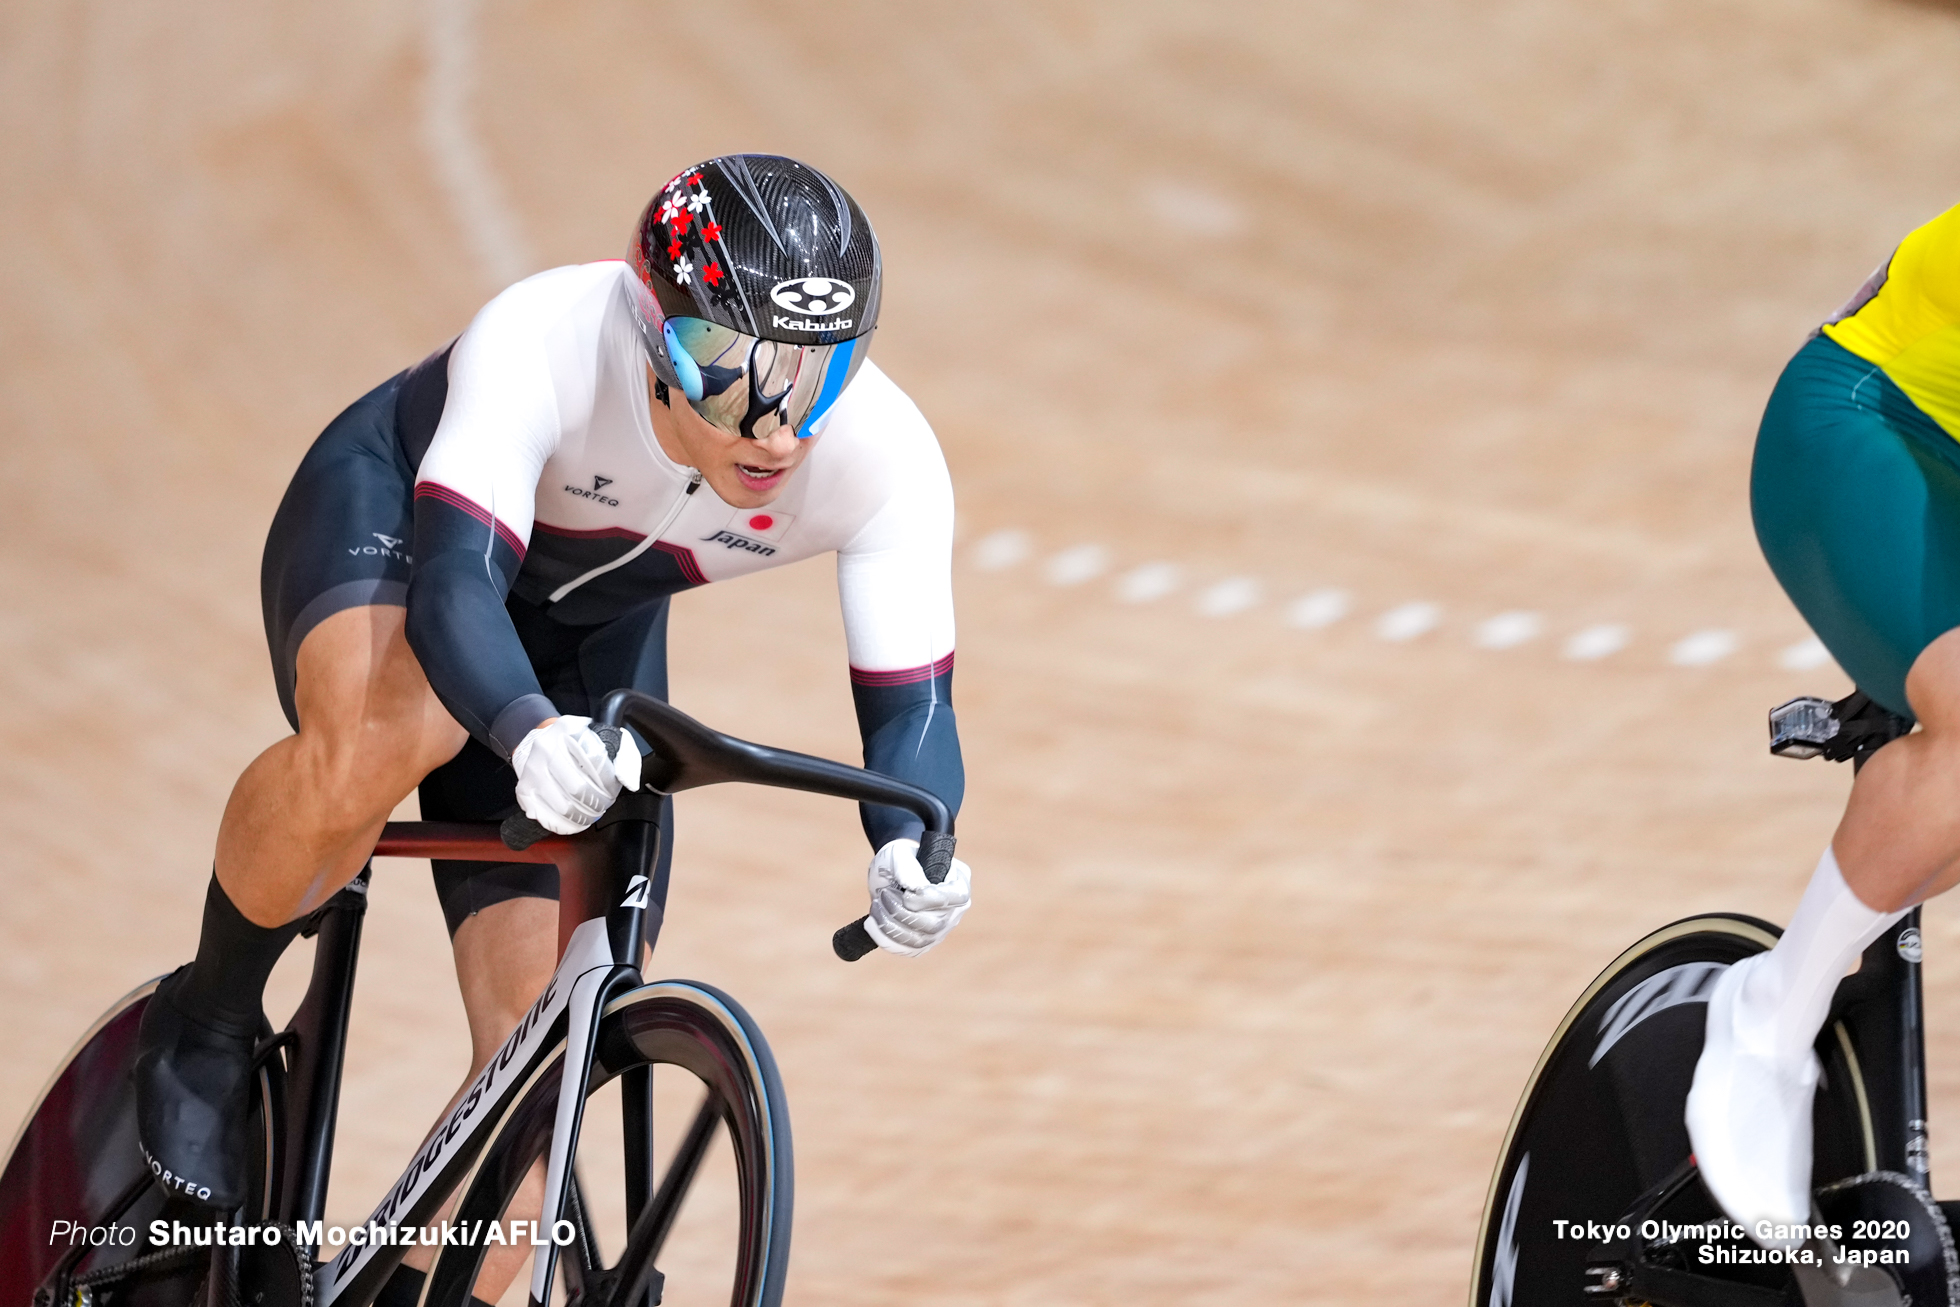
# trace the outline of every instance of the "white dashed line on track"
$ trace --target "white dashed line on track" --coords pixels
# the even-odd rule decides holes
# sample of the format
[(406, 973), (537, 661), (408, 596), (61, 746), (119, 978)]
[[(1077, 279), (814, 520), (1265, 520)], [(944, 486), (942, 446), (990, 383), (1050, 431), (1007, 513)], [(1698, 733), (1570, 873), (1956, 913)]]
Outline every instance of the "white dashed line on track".
[(1625, 648), (1631, 637), (1631, 629), (1622, 624), (1597, 624), (1580, 630), (1567, 639), (1561, 652), (1564, 658), (1575, 661), (1595, 661), (1612, 655)]
[(1705, 666), (1721, 661), (1735, 652), (1740, 642), (1731, 630), (1710, 629), (1693, 633), (1676, 642), (1669, 650), (1668, 661), (1677, 666)]
[(1822, 641), (1813, 636), (1787, 646), (1779, 652), (1777, 662), (1782, 669), (1793, 671), (1806, 671), (1826, 666), (1832, 661), (1831, 656)]
[(1182, 234), (1192, 233), (1212, 237), (1232, 237), (1240, 234), (1248, 224), (1244, 208), (1229, 197), (1211, 188), (1193, 188), (1186, 179), (1165, 177), (1156, 179), (1139, 189), (1139, 198), (1153, 215)]
[(1400, 605), (1385, 612), (1376, 621), (1375, 634), (1384, 641), (1399, 643), (1415, 639), (1433, 630), (1440, 624), (1442, 613), (1440, 605), (1423, 600)]
[(1496, 615), (1478, 624), (1473, 637), (1474, 643), (1481, 648), (1496, 650), (1509, 649), (1535, 638), (1542, 633), (1544, 623), (1541, 615), (1535, 612), (1515, 610)]
[(986, 536), (973, 547), (971, 556), (975, 566), (983, 570), (1002, 570), (1026, 560), (1032, 554), (1032, 539), (1025, 531), (1001, 530)]
[(1118, 598), (1126, 603), (1136, 604), (1147, 603), (1166, 597), (1177, 589), (1181, 582), (1181, 571), (1174, 563), (1156, 562), (1142, 565), (1125, 574), (1117, 583)]
[(1352, 599), (1347, 591), (1329, 588), (1315, 591), (1301, 597), (1288, 606), (1285, 619), (1288, 625), (1302, 630), (1317, 630), (1330, 626), (1348, 615), (1352, 607)]
[(1109, 554), (1105, 548), (1096, 544), (1085, 544), (1068, 549), (1052, 557), (1046, 565), (1045, 573), (1049, 583), (1060, 586), (1073, 586), (1082, 584), (1102, 574), (1109, 567)]
[(1212, 618), (1222, 618), (1242, 612), (1257, 605), (1262, 597), (1262, 588), (1257, 580), (1247, 577), (1232, 577), (1220, 581), (1204, 590), (1197, 599), (1196, 608), (1201, 615)]
[[(1539, 611), (1513, 608), (1484, 618), (1469, 628), (1469, 642), (1477, 648), (1490, 651), (1514, 650), (1547, 634), (1553, 624)], [(1136, 564), (1113, 579), (1112, 596), (1123, 604), (1142, 605), (1165, 599), (1186, 586), (1186, 569), (1174, 562), (1160, 559)], [(1231, 617), (1261, 606), (1268, 597), (1266, 584), (1256, 576), (1232, 575), (1203, 586), (1191, 599), (1191, 611), (1213, 620)], [(1107, 574), (1117, 562), (1109, 547), (1089, 541), (1052, 553), (1042, 563), (1040, 573), (1051, 586), (1078, 587)], [(1326, 586), (1298, 596), (1282, 605), (1280, 620), (1293, 630), (1316, 631), (1335, 625), (1354, 613), (1354, 598), (1347, 590)], [(1410, 643), (1441, 628), (1445, 610), (1439, 602), (1409, 601), (1380, 612), (1371, 627), (1376, 638), (1389, 643)], [(1018, 528), (992, 531), (965, 549), (964, 557), (976, 570), (1001, 572), (1037, 557), (1034, 535)], [(1687, 634), (1666, 648), (1665, 662), (1676, 667), (1701, 667), (1723, 662), (1739, 651), (1743, 642), (1735, 630), (1710, 627)], [(1593, 663), (1623, 652), (1633, 641), (1633, 628), (1623, 623), (1592, 623), (1568, 634), (1558, 647), (1563, 660)], [(1811, 671), (1829, 666), (1833, 659), (1814, 635), (1784, 646), (1775, 656), (1776, 665), (1787, 671)]]

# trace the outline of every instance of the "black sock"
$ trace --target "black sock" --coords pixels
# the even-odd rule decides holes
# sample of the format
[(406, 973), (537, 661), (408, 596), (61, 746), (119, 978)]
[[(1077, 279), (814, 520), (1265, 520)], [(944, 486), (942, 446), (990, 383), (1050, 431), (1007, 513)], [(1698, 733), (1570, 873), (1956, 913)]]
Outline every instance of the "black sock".
[(188, 1017), (214, 1027), (256, 1034), (262, 1015), (263, 992), (271, 971), (301, 927), (298, 920), (273, 928), (260, 927), (244, 916), (229, 898), (214, 873), (208, 887), (197, 954), (172, 996), (177, 1009)]
[(399, 1264), (373, 1301), (373, 1307), (413, 1307), (420, 1295), (425, 1278), (424, 1272)]

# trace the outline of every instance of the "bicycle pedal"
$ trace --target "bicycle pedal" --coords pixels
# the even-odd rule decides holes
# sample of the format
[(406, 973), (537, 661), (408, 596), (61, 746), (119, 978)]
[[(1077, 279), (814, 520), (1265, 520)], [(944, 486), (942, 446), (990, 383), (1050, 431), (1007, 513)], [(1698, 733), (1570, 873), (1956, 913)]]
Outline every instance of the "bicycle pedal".
[(1799, 697), (1776, 707), (1768, 714), (1773, 755), (1803, 759), (1821, 756), (1831, 761), (1853, 761), (1858, 767), (1883, 745), (1912, 731), (1913, 719), (1892, 712), (1857, 690), (1835, 702), (1812, 696)]
[(1833, 701), (1813, 696), (1805, 696), (1788, 701), (1769, 712), (1770, 751), (1777, 756), (1804, 760), (1825, 754), (1829, 744), (1840, 733), (1841, 725), (1835, 714)]

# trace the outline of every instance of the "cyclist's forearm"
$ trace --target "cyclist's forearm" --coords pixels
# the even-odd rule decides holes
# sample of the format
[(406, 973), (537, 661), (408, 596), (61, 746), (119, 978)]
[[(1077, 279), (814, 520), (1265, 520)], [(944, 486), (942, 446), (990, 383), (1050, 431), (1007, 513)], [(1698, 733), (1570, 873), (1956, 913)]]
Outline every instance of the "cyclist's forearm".
[[(956, 816), (964, 794), (964, 772), (956, 719), (949, 695), (949, 674), (907, 689), (909, 702), (895, 703), (892, 691), (853, 686), (864, 743), (865, 766), (871, 770), (921, 786), (941, 798)], [(923, 828), (912, 814), (893, 808), (863, 804), (860, 811), (866, 834), (875, 849), (896, 838), (918, 838)]]
[(544, 695), (503, 603), (503, 596), (487, 574), (483, 557), (452, 551), (424, 561), (419, 557), (408, 597), (407, 639), (435, 692), (454, 717), (478, 738), (506, 756), (531, 728), (556, 713)]

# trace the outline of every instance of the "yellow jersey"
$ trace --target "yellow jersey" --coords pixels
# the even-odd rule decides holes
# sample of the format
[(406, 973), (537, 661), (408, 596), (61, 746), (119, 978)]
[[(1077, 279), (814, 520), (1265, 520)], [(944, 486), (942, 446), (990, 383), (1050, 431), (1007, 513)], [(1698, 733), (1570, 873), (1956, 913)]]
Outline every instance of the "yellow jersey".
[(1960, 208), (1959, 204), (1907, 235), (1886, 264), (1821, 331), (1841, 346), (1883, 370), (1915, 404), (1949, 434), (1960, 440)]

